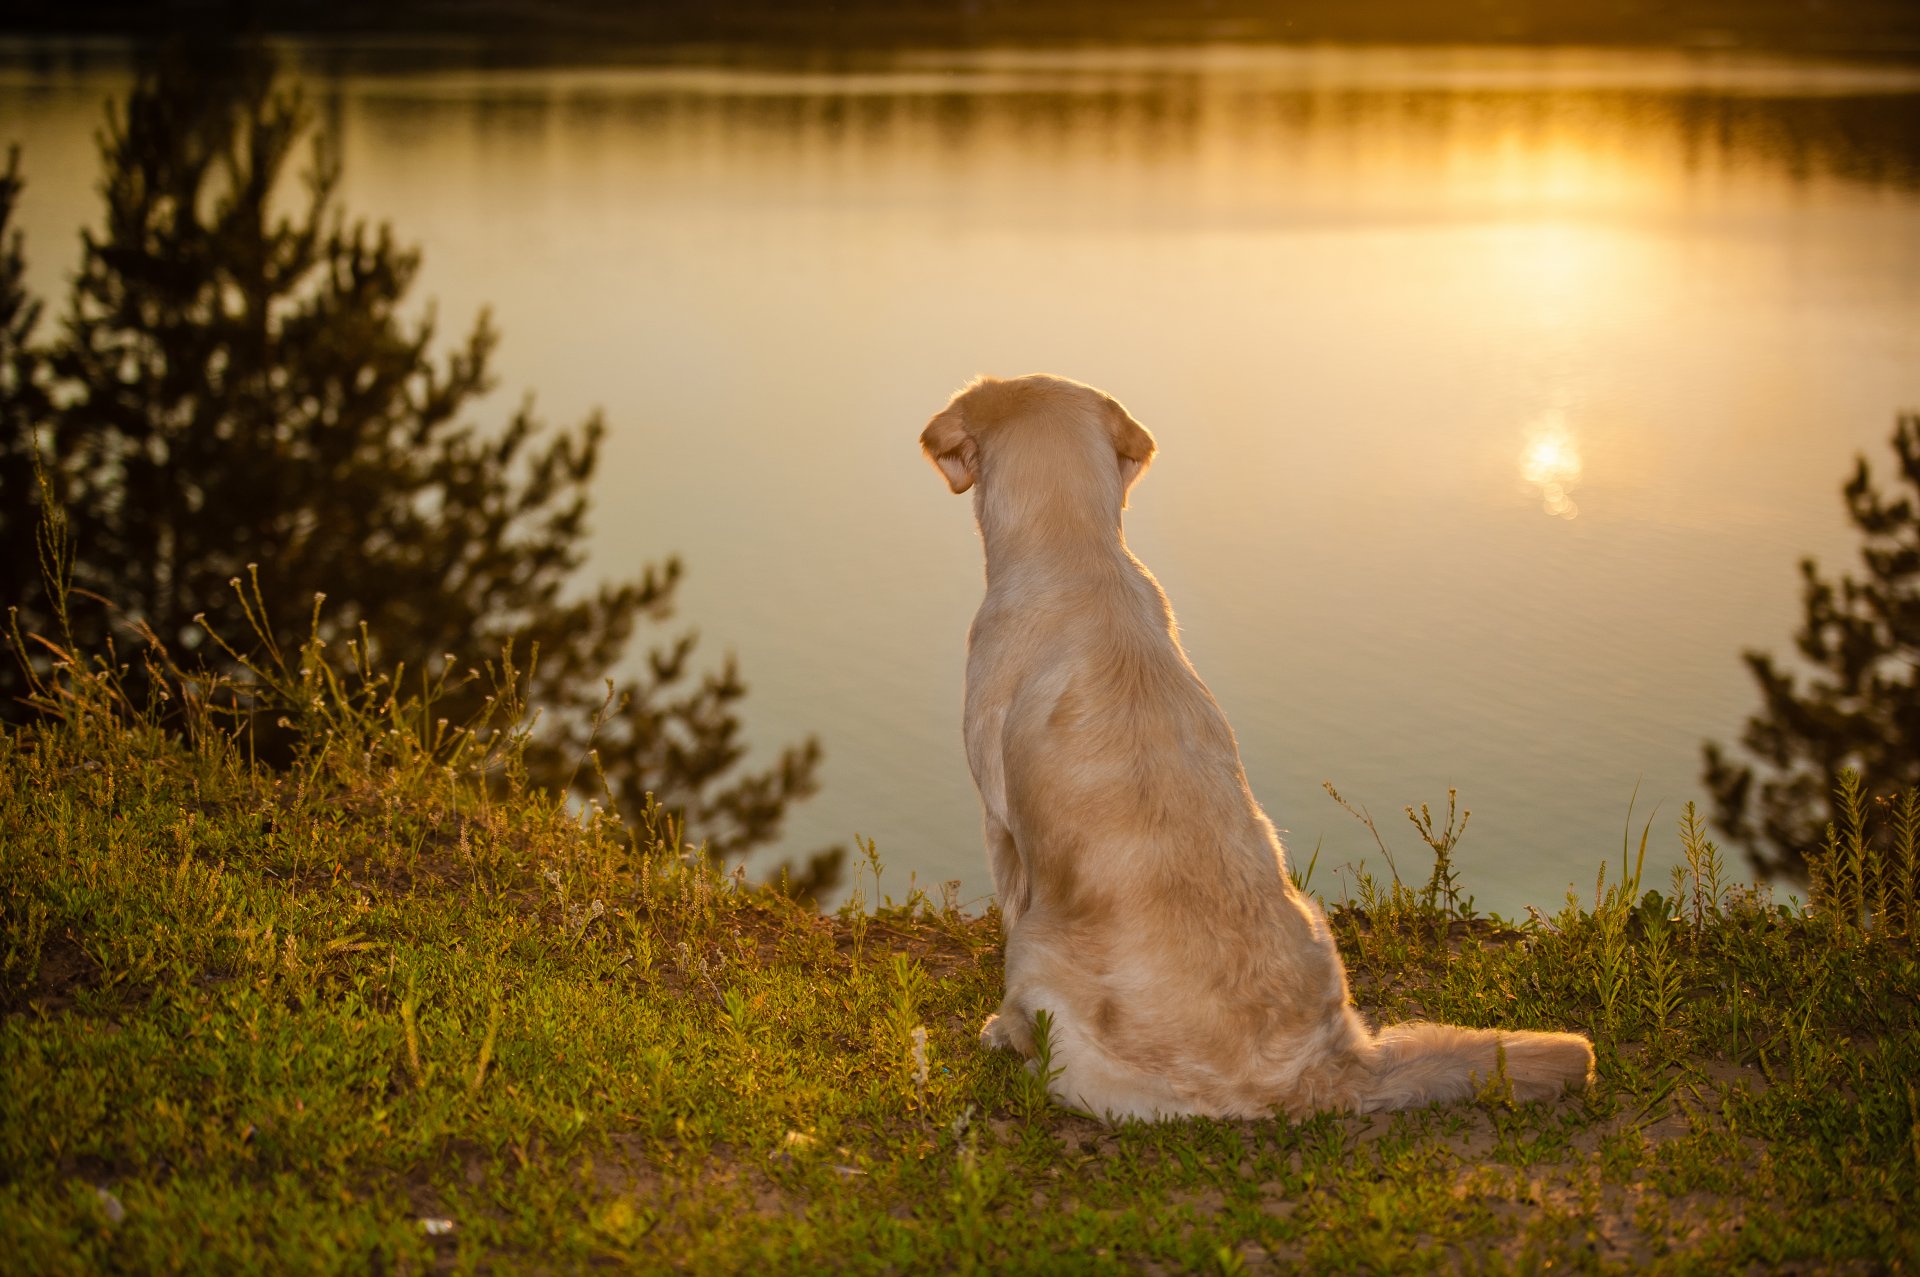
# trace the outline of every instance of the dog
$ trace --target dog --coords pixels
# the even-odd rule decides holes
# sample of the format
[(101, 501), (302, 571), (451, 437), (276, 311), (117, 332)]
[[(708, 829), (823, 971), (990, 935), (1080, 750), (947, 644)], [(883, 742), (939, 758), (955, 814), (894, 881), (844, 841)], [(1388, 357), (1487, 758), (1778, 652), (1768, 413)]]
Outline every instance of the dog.
[(920, 445), (956, 495), (970, 491), (985, 555), (986, 594), (969, 631), (964, 712), (965, 748), (983, 807), (986, 850), (1005, 933), (1005, 997), (980, 1032), (984, 1045), (1034, 1055), (1034, 1015), (1049, 1013), (1050, 1091), (1063, 1104), (1110, 1119), (1193, 1115), (1246, 1118), (1334, 1109), (1364, 1113), (1467, 1098), (1502, 1076), (1517, 1100), (1544, 1100), (1590, 1083), (1594, 1057), (1587, 1038), (1569, 1033), (1472, 1029), (1415, 1021), (1372, 1032), (1352, 1004), (1344, 968), (1320, 908), (1290, 882), (1280, 838), (1249, 790), (1231, 726), (1181, 648), (1171, 607), (1154, 576), (1126, 547), (1120, 513), (1156, 453), (1155, 439), (1112, 397), (1083, 383), (1045, 374), (972, 380), (924, 428)]

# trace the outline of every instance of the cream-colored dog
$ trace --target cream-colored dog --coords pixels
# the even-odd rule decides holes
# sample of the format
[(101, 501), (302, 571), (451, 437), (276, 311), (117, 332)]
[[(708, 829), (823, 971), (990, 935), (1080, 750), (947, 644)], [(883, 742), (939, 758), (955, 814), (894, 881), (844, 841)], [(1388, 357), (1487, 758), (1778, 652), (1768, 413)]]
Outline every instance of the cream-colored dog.
[(1351, 1004), (1343, 966), (1320, 910), (1291, 885), (1277, 834), (1249, 792), (1230, 725), (1181, 650), (1169, 604), (1152, 574), (1128, 551), (1120, 527), (1128, 492), (1155, 454), (1155, 441), (1111, 396), (1067, 378), (1039, 376), (975, 379), (928, 423), (920, 442), (956, 494), (972, 490), (986, 558), (986, 595), (970, 630), (964, 717), (965, 745), (984, 809), (987, 852), (1006, 933), (1004, 1001), (982, 1029), (983, 1042), (1031, 1054), (1034, 1012), (1050, 1013), (1055, 1097), (1096, 1114), (1252, 1116), (1336, 1108), (1366, 1112), (1468, 1097), (1502, 1067), (1517, 1099), (1548, 1098), (1589, 1081), (1593, 1055), (1580, 1035), (1409, 1023), (1371, 1032)]

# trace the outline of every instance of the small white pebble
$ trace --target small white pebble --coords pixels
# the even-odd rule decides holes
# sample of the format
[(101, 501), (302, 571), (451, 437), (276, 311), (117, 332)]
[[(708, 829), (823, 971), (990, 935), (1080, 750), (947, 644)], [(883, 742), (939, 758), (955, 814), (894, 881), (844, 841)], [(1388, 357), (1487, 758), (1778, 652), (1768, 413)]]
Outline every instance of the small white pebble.
[(96, 1187), (96, 1193), (108, 1221), (111, 1225), (118, 1225), (124, 1221), (126, 1214), (125, 1207), (113, 1193), (104, 1187)]

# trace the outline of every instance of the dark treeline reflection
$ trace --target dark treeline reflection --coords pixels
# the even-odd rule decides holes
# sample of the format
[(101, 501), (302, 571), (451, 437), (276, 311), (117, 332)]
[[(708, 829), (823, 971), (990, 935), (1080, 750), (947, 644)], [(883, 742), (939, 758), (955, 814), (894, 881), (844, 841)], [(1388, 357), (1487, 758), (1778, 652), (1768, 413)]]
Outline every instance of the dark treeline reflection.
[[(1736, 168), (1905, 188), (1920, 185), (1920, 69), (1893, 64), (1798, 64), (1727, 53), (1267, 46), (973, 54), (802, 49), (653, 49), (647, 65), (528, 64), (477, 42), (423, 41), (400, 44), (300, 44), (287, 52), (320, 103), (324, 122), (338, 128), (351, 99), (391, 141), (415, 142), (455, 121), (497, 142), (541, 145), (554, 128), (585, 136), (706, 127), (721, 148), (761, 142), (818, 150), (918, 147), (956, 153), (1010, 141), (1040, 154), (1091, 151), (1174, 165), (1221, 138), (1286, 149), (1308, 134), (1385, 141), (1416, 155), (1496, 132), (1517, 133), (1522, 142), (1557, 136), (1647, 152), (1686, 172)], [(28, 102), (58, 83), (88, 80), (125, 64), (123, 51), (93, 43), (28, 42), (5, 52)]]
[(1458, 163), (1459, 152), (1499, 145), (1528, 151), (1571, 147), (1689, 176), (1745, 172), (1903, 188), (1920, 186), (1920, 74), (1890, 84), (1883, 80), (1719, 86), (1712, 81), (1650, 88), (1562, 85), (1544, 77), (1397, 86), (1343, 82), (1356, 65), (1336, 58), (1317, 76), (1310, 56), (1305, 71), (1276, 86), (1243, 76), (1209, 74), (1203, 65), (1115, 75), (1028, 75), (997, 70), (903, 67), (858, 74), (773, 74), (751, 71), (628, 70), (579, 75), (564, 72), (335, 78), (322, 82), (334, 121), (355, 101), (367, 125), (395, 143), (416, 142), (446, 127), (468, 128), (491, 147), (544, 149), (557, 133), (584, 141), (671, 137), (718, 157), (765, 148), (802, 165), (809, 156), (880, 154), (964, 160), (973, 148), (1008, 148), (1037, 158), (1120, 159), (1176, 173), (1222, 143), (1280, 164), (1312, 143), (1327, 147), (1333, 164), (1364, 165), (1370, 153), (1388, 150), (1405, 170)]
[(1920, 19), (1909, 0), (1777, 0), (1566, 3), (1561, 0), (1504, 0), (1500, 3), (1436, 4), (1428, 0), (1103, 0), (782, 0), (719, 4), (703, 0), (547, 0), (454, 6), (432, 0), (255, 0), (245, 6), (153, 4), (114, 0), (75, 5), (65, 0), (17, 0), (9, 6), (12, 25), (34, 32), (155, 33), (187, 20), (230, 24), (238, 11), (267, 31), (312, 36), (355, 34), (456, 39), (499, 60), (606, 58), (639, 47), (677, 42), (751, 44), (803, 58), (823, 49), (881, 49), (931, 43), (1244, 40), (1432, 44), (1469, 43), (1737, 47), (1892, 54), (1920, 51)]

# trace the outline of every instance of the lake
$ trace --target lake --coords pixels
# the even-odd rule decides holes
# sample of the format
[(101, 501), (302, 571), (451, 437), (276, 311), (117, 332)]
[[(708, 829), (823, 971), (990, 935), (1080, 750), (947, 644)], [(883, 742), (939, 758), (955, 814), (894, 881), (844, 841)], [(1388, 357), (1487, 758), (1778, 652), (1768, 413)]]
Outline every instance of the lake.
[[(1339, 865), (1380, 858), (1367, 831), (1324, 794), (1325, 779), (1371, 810), (1409, 877), (1428, 866), (1400, 808), (1458, 792), (1473, 814), (1457, 862), (1480, 906), (1510, 913), (1592, 891), (1596, 868), (1652, 813), (1651, 882), (1679, 855), (1672, 825), (1699, 785), (1700, 742), (1735, 739), (1757, 699), (1740, 650), (1787, 651), (1799, 614), (1797, 560), (1849, 567), (1856, 550), (1838, 490), (1861, 452), (1887, 474), (1896, 411), (1920, 408), (1920, 69), (1717, 52), (1224, 46), (947, 53), (594, 67), (482, 68), (417, 49), (290, 51), (344, 153), (344, 205), (425, 250), (416, 298), (434, 300), (449, 335), (490, 305), (503, 332), (497, 418), (530, 390), (548, 420), (569, 423), (603, 407), (611, 430), (597, 487), (592, 571), (620, 575), (672, 551), (687, 561), (681, 613), (710, 657), (736, 652), (749, 685), (746, 734), (763, 749), (816, 732), (826, 748), (822, 795), (792, 813), (784, 853), (874, 837), (890, 894), (956, 877), (976, 907), (990, 891), (959, 729), (964, 637), (982, 578), (968, 501), (951, 497), (915, 445), (922, 424), (974, 373), (1060, 372), (1110, 390), (1157, 436), (1162, 451), (1127, 514), (1127, 538), (1170, 594), (1192, 658), (1237, 729), (1251, 785), (1322, 892), (1340, 895)], [(31, 284), (59, 310), (82, 224), (98, 223), (93, 136), (127, 73), (112, 49), (13, 45), (0, 52), (0, 138), (21, 144)]]

